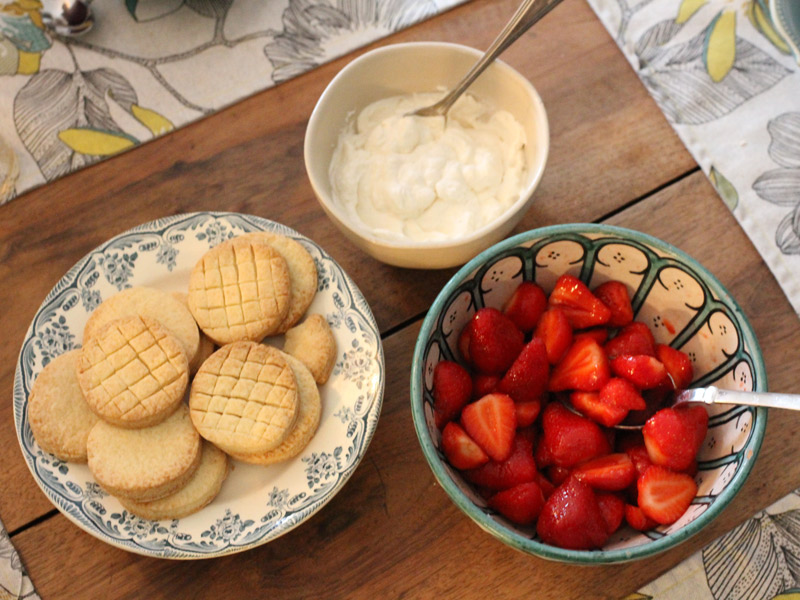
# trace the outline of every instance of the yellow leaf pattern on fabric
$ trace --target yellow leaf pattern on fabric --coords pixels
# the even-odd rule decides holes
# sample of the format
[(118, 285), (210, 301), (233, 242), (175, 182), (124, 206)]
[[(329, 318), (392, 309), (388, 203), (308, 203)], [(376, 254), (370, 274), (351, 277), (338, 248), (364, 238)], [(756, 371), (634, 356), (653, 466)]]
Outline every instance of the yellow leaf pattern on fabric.
[(41, 59), (41, 53), (31, 53), (20, 50), (18, 52), (19, 60), (17, 72), (20, 74), (33, 74), (39, 71)]
[(683, 0), (679, 8), (678, 15), (676, 19), (676, 23), (681, 24), (686, 22), (698, 10), (707, 3), (707, 0)]
[(17, 1), (2, 5), (0, 5), (0, 12), (4, 12), (7, 14), (12, 14), (18, 16), (23, 16), (27, 14), (33, 23), (40, 29), (44, 29), (41, 13), (42, 5), (40, 0), (17, 0)]
[(729, 73), (735, 61), (736, 51), (736, 13), (732, 11), (722, 11), (714, 20), (709, 27), (709, 32), (705, 41), (704, 58), (707, 70), (713, 82), (719, 82)]
[(89, 129), (73, 128), (59, 132), (58, 136), (60, 140), (72, 149), (77, 152), (88, 155), (107, 156), (112, 155), (135, 145), (135, 142), (130, 138), (122, 135)]
[(652, 600), (652, 596), (642, 594), (637, 592), (638, 593), (632, 593), (627, 596), (621, 600)]
[(136, 119), (146, 126), (154, 135), (159, 135), (170, 131), (174, 129), (173, 123), (157, 112), (134, 104), (131, 104), (131, 111)]
[(747, 15), (753, 26), (777, 48), (784, 54), (789, 54), (790, 50), (788, 46), (781, 36), (776, 31), (771, 21), (757, 2), (753, 0), (748, 7)]

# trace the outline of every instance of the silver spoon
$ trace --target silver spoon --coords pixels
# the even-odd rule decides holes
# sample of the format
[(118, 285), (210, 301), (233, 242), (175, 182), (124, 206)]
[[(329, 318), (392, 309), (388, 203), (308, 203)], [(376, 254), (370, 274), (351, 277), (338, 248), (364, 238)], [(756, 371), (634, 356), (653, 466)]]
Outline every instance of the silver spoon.
[(430, 106), (421, 108), (408, 114), (424, 117), (444, 115), (452, 105), (485, 69), (490, 64), (515, 41), (534, 24), (562, 1), (560, 0), (524, 0), (514, 15), (489, 48), (481, 58), (455, 87), (446, 96), (436, 103)]
[(42, 0), (42, 19), (45, 26), (50, 30), (58, 35), (68, 37), (80, 35), (89, 31), (94, 26), (94, 18), (89, 5), (92, 0)]
[[(662, 405), (649, 408), (642, 411), (635, 411), (635, 414), (612, 428), (626, 430), (641, 430), (648, 418), (661, 409), (687, 402), (711, 404), (741, 405), (794, 410), (800, 410), (800, 394), (789, 394), (730, 390), (710, 386), (702, 388), (694, 388), (683, 390), (674, 394), (671, 402), (667, 402)], [(582, 414), (569, 403), (571, 402), (564, 401), (565, 406), (576, 414)]]

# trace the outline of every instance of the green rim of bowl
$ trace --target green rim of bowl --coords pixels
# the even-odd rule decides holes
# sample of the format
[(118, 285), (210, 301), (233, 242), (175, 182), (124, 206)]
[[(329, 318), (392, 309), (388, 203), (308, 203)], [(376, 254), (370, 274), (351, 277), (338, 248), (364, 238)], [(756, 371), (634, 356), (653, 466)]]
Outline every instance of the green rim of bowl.
[(680, 258), (701, 275), (715, 293), (735, 310), (742, 325), (742, 335), (753, 352), (757, 391), (767, 391), (766, 373), (759, 344), (751, 326), (740, 306), (715, 276), (693, 258), (670, 244), (647, 234), (616, 226), (586, 223), (550, 226), (523, 232), (494, 245), (478, 255), (460, 269), (448, 282), (437, 297), (423, 322), (414, 351), (410, 383), (412, 416), (417, 436), (426, 459), (436, 479), (455, 504), (483, 529), (515, 549), (554, 561), (592, 565), (626, 562), (654, 555), (677, 545), (697, 533), (716, 518), (738, 492), (746, 480), (758, 455), (766, 428), (767, 408), (757, 408), (753, 431), (746, 447), (753, 452), (747, 457), (731, 482), (708, 509), (690, 523), (674, 532), (644, 544), (628, 548), (584, 551), (563, 549), (518, 534), (503, 526), (471, 501), (457, 486), (444, 468), (442, 460), (429, 435), (424, 412), (422, 383), (423, 361), (428, 340), (444, 304), (462, 281), (493, 256), (528, 241), (565, 233), (582, 234), (606, 234), (631, 239)]

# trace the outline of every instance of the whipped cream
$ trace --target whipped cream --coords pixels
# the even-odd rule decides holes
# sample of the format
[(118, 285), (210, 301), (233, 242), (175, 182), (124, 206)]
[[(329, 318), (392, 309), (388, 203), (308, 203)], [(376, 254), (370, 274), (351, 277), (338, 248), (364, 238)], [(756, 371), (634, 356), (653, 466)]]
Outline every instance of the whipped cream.
[(498, 218), (517, 201), (525, 185), (526, 169), (524, 150), (526, 138), (523, 128), (509, 112), (497, 110), (466, 93), (449, 109), (447, 117), (419, 117), (406, 115), (418, 108), (432, 104), (443, 96), (439, 93), (425, 93), (383, 99), (366, 107), (348, 124), (338, 139), (329, 170), (334, 199), (353, 219), (380, 237), (389, 240), (435, 241), (464, 237)]

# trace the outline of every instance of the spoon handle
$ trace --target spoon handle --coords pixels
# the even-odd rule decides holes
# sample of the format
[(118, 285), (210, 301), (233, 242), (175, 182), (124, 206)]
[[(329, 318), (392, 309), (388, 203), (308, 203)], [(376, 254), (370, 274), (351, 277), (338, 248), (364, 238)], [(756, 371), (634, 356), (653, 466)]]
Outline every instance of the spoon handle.
[(441, 100), (432, 106), (415, 113), (421, 116), (436, 116), (445, 114), (450, 107), (484, 70), (491, 63), (506, 49), (533, 25), (563, 0), (524, 0), (516, 12), (482, 57), (470, 70), (458, 84)]
[(722, 389), (711, 387), (686, 390), (677, 395), (676, 401), (702, 402), (709, 404), (728, 404), (757, 406), (795, 410), (800, 410), (800, 395), (790, 394), (759, 392), (750, 392)]

